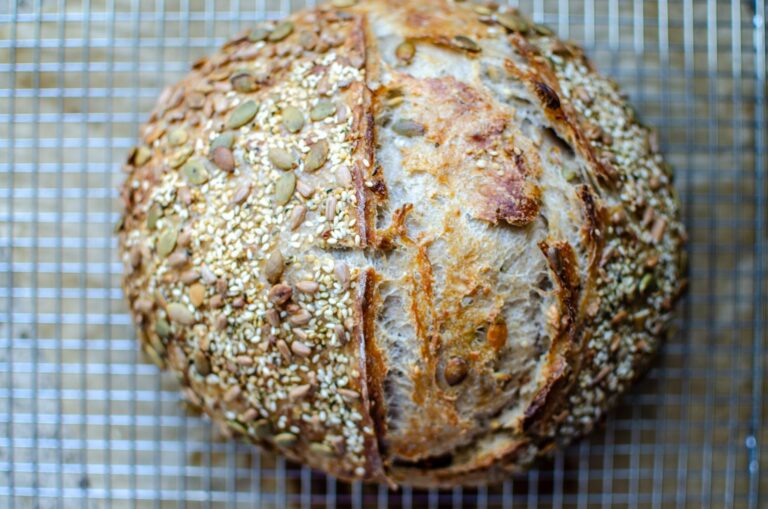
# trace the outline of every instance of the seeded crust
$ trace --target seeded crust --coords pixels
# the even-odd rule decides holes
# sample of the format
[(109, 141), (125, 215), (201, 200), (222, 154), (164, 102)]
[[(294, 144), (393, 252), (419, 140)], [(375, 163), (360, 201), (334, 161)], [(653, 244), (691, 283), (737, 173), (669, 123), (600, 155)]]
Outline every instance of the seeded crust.
[(239, 34), (214, 55), (196, 62), (189, 76), (164, 91), (125, 166), (128, 176), (120, 194), (125, 210), (119, 229), (126, 292), (145, 353), (155, 362), (177, 374), (189, 403), (202, 409), (226, 431), (342, 478), (424, 486), (489, 483), (526, 468), (537, 458), (589, 431), (616, 399), (647, 368), (666, 330), (675, 300), (684, 287), (683, 230), (669, 172), (648, 129), (640, 124), (614, 84), (596, 73), (579, 48), (562, 41), (513, 10), (501, 11), (472, 3), (339, 0)]

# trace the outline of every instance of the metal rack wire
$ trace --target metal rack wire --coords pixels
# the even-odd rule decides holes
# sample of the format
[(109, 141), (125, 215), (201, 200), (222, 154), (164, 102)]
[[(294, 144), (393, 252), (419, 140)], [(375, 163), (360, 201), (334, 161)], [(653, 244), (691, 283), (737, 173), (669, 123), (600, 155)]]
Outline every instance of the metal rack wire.
[(690, 291), (680, 310), (679, 331), (668, 343), (656, 367), (621, 403), (597, 432), (527, 474), (490, 488), (391, 492), (382, 487), (344, 484), (243, 444), (218, 440), (208, 423), (181, 407), (173, 379), (141, 359), (121, 296), (112, 227), (116, 219), (116, 188), (122, 177), (119, 164), (163, 84), (179, 79), (194, 58), (213, 50), (227, 36), (258, 20), (278, 18), (304, 4), (266, 0), (7, 0), (0, 4), (0, 423), (0, 507), (369, 507), (673, 507), (758, 507), (768, 488), (768, 476), (758, 468), (762, 445), (768, 438), (763, 397), (768, 389), (766, 327), (768, 300), (766, 109), (766, 0), (525, 0), (519, 7), (585, 46), (599, 68), (620, 82), (645, 121), (658, 128), (664, 152), (677, 171), (677, 182), (690, 235)]

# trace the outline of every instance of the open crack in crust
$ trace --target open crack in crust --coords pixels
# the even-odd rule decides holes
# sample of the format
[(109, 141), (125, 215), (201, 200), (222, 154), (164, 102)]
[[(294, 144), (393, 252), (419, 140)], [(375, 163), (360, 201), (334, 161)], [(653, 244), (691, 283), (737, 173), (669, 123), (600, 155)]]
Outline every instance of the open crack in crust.
[(670, 179), (651, 133), (637, 121), (613, 84), (597, 74), (579, 50), (514, 11), (436, 1), (377, 0), (363, 3), (339, 2), (236, 35), (218, 54), (195, 63), (191, 76), (164, 92), (125, 168), (130, 173), (121, 193), (126, 212), (119, 228), (125, 290), (146, 352), (156, 363), (177, 373), (188, 401), (222, 424), (224, 430), (343, 478), (427, 486), (487, 483), (524, 468), (541, 455), (589, 430), (650, 362), (684, 282), (681, 252), (684, 236)]

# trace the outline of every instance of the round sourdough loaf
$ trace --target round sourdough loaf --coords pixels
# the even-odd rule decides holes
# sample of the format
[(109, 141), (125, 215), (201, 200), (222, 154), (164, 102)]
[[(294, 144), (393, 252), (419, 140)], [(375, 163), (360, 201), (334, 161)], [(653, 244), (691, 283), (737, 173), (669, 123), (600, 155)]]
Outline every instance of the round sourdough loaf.
[(462, 2), (387, 0), (339, 0), (278, 22), (251, 27), (227, 42), (217, 54), (196, 61), (189, 76), (164, 91), (126, 164), (128, 176), (121, 194), (125, 212), (119, 228), (125, 290), (146, 354), (177, 375), (188, 401), (208, 413), (225, 431), (342, 478), (424, 486), (485, 483), (526, 467), (537, 457), (590, 430), (620, 394), (641, 374), (658, 348), (683, 282), (683, 231), (668, 166), (662, 161), (654, 135), (640, 123), (613, 82), (597, 74), (580, 49), (512, 10)]

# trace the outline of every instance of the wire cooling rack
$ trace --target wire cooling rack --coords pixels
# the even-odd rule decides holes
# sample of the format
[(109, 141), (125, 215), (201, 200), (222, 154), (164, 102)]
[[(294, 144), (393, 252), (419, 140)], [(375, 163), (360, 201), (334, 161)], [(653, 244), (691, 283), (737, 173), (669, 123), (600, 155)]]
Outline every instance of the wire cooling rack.
[(421, 491), (346, 484), (242, 444), (218, 439), (208, 422), (181, 406), (174, 381), (140, 357), (119, 287), (120, 270), (111, 228), (117, 219), (116, 189), (121, 180), (120, 164), (162, 86), (181, 77), (195, 58), (215, 49), (225, 37), (259, 20), (278, 18), (304, 4), (245, 0), (0, 0), (0, 507), (417, 507), (765, 507), (768, 477), (759, 462), (768, 436), (764, 395), (768, 394), (766, 328), (768, 260), (766, 234), (766, 5), (764, 0), (604, 0), (519, 2), (524, 11), (584, 45), (601, 70), (621, 83), (644, 120), (659, 129), (662, 148), (675, 168), (690, 240), (690, 290), (679, 312), (678, 328), (655, 367), (593, 435), (542, 463), (538, 469), (490, 488)]

